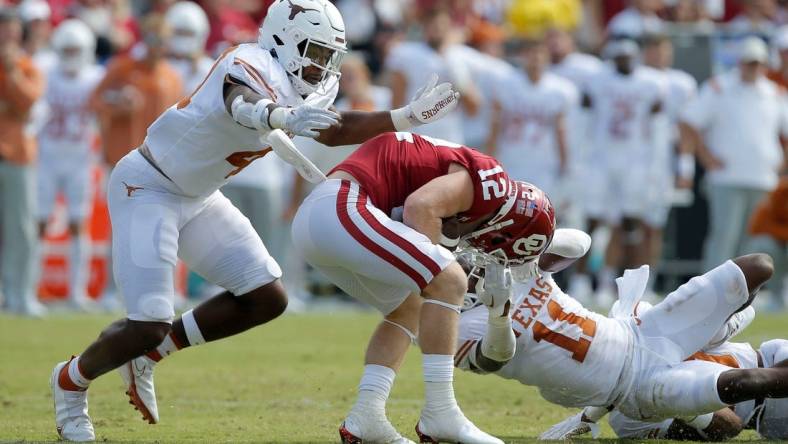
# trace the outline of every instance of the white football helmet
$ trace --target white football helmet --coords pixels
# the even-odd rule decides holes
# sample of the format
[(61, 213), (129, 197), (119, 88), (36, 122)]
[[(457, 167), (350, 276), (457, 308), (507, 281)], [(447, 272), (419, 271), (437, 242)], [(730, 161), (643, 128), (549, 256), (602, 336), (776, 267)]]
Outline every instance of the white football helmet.
[(166, 22), (171, 29), (173, 33), (168, 42), (170, 52), (175, 55), (183, 57), (192, 55), (203, 51), (209, 34), (209, 22), (206, 14), (200, 6), (193, 2), (189, 1), (179, 1), (171, 6), (167, 11), (165, 18)]
[[(271, 52), (288, 73), (292, 85), (299, 94), (306, 95), (316, 92), (325, 92), (326, 83), (332, 76), (338, 78), (342, 58), (347, 49), (346, 44), (344, 22), (337, 8), (326, 0), (279, 0), (270, 6), (265, 19), (259, 30), (258, 42), (261, 47)], [(319, 79), (305, 80), (302, 75), (303, 68), (310, 66), (316, 66), (323, 72)]]
[(52, 46), (58, 56), (59, 65), (62, 70), (72, 73), (78, 72), (82, 68), (92, 64), (94, 60), (96, 44), (96, 40), (95, 36), (88, 26), (80, 20), (76, 19), (69, 19), (62, 22), (55, 30), (52, 36)]

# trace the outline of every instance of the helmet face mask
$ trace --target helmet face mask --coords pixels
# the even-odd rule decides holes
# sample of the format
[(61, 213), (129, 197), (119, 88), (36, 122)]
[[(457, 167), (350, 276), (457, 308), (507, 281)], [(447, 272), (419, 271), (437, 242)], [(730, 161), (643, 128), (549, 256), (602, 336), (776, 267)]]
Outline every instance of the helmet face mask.
[(550, 245), (555, 229), (555, 218), (554, 209), (549, 199), (542, 190), (526, 182), (514, 181), (510, 184), (510, 193), (506, 202), (496, 215), (478, 229), (463, 238), (469, 244), (479, 250), (486, 260), (496, 262), (503, 265), (518, 266), (532, 262)]
[(271, 5), (264, 21), (260, 28), (258, 40), (259, 45), (273, 54), (287, 73), (291, 84), (298, 94), (305, 96), (313, 93), (328, 94), (328, 82), (334, 77), (338, 78), (342, 58), (347, 51), (343, 19), (335, 6), (326, 0), (280, 0)]
[[(301, 55), (295, 61), (298, 66), (297, 71), (288, 71), (292, 81), (305, 83), (307, 88), (314, 88), (318, 88), (326, 82), (330, 76), (334, 76), (338, 79), (341, 75), (339, 70), (346, 51), (341, 47), (331, 45), (307, 38), (297, 45)], [(312, 73), (320, 73), (316, 76), (310, 75)], [(305, 72), (305, 68), (313, 68), (309, 69)]]

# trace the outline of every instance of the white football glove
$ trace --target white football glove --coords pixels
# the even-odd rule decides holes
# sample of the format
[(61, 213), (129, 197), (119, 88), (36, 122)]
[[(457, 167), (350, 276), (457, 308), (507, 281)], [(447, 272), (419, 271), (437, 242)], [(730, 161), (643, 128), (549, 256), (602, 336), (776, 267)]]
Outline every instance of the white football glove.
[(283, 107), (279, 107), (271, 112), (269, 120), (271, 128), (276, 129), (281, 129), (287, 132), (300, 136), (314, 138), (318, 136), (320, 131), (328, 128), (338, 123), (340, 119), (339, 114), (327, 109), (312, 106), (307, 104), (304, 104), (293, 108)]
[(583, 411), (574, 415), (554, 425), (540, 435), (538, 440), (566, 440), (592, 432), (592, 437), (597, 438), (599, 435), (599, 426), (595, 423), (582, 421)]
[(413, 127), (434, 122), (442, 118), (456, 107), (459, 101), (460, 94), (454, 90), (452, 84), (447, 82), (437, 85), (438, 75), (433, 73), (426, 84), (418, 90), (415, 96), (407, 106), (391, 111), (391, 118), (396, 131), (403, 131)]
[(513, 281), (511, 271), (508, 267), (493, 262), (486, 265), (484, 278), (480, 279), (477, 285), (477, 292), (479, 299), (488, 307), (490, 317), (508, 317), (509, 310), (513, 293), (512, 285)]

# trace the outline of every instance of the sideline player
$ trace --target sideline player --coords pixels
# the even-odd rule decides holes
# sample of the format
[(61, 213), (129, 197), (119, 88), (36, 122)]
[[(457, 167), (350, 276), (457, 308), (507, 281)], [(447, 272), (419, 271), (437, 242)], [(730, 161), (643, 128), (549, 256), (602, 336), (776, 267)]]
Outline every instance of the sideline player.
[(654, 134), (653, 159), (646, 181), (649, 186), (643, 197), (649, 202), (647, 211), (643, 216), (643, 242), (638, 249), (640, 253), (637, 262), (657, 266), (662, 255), (663, 233), (673, 201), (673, 189), (691, 189), (695, 172), (694, 159), (687, 138), (679, 138), (678, 115), (697, 94), (697, 83), (693, 77), (686, 72), (673, 68), (673, 45), (669, 37), (662, 35), (654, 35), (645, 37), (643, 44), (643, 64), (664, 84), (664, 112), (660, 113)]
[(46, 103), (47, 117), (39, 135), (38, 207), (39, 237), (44, 237), (48, 220), (53, 213), (58, 192), (62, 191), (65, 195), (68, 212), (68, 228), (70, 240), (69, 269), (69, 303), (74, 309), (88, 309), (87, 287), (90, 252), (84, 222), (88, 214), (92, 196), (91, 175), (93, 163), (91, 149), (97, 135), (95, 116), (88, 108), (88, 100), (91, 94), (104, 75), (104, 70), (94, 62), (95, 36), (82, 21), (71, 19), (61, 23), (52, 35), (52, 45), (57, 57), (57, 62), (47, 74), (47, 85), (43, 99)]
[[(685, 418), (670, 418), (660, 422), (649, 422), (634, 420), (615, 410), (609, 414), (609, 423), (619, 438), (650, 438), (680, 440), (717, 441), (733, 438), (744, 429), (754, 429), (765, 439), (788, 440), (788, 398), (761, 398), (746, 401), (689, 420)], [(694, 354), (690, 359), (717, 362), (732, 368), (743, 369), (788, 367), (788, 341), (783, 339), (775, 339), (763, 342), (757, 351), (750, 344), (726, 342), (715, 347)]]
[[(605, 54), (613, 60), (613, 66), (589, 80), (582, 104), (593, 111), (593, 146), (591, 156), (586, 162), (589, 174), (584, 189), (586, 195), (585, 212), (589, 220), (588, 232), (592, 233), (601, 222), (611, 225), (612, 235), (606, 251), (605, 266), (599, 276), (600, 289), (599, 296), (605, 296), (612, 304), (613, 282), (619, 268), (631, 267), (638, 263), (636, 255), (639, 244), (636, 236), (641, 232), (643, 218), (650, 210), (644, 198), (648, 190), (646, 177), (654, 161), (654, 141), (653, 126), (664, 105), (664, 87), (652, 73), (638, 64), (639, 47), (631, 40), (610, 41), (605, 48)], [(596, 305), (607, 305), (607, 300), (601, 300)], [(582, 269), (583, 259), (578, 264)]]
[(517, 180), (526, 180), (537, 185), (548, 194), (560, 210), (563, 206), (565, 194), (562, 184), (566, 182), (569, 165), (569, 153), (567, 144), (566, 115), (579, 103), (577, 90), (572, 83), (547, 71), (550, 53), (542, 40), (522, 40), (520, 44), (518, 58), (523, 70), (512, 70), (500, 87), (499, 106), (494, 108), (489, 125), (495, 129), (500, 125), (500, 136), (491, 139), (487, 146), (490, 154), (498, 159), (511, 177)]
[[(549, 275), (535, 270), (532, 277), (514, 285), (513, 312), (506, 318), (517, 338), (516, 352), (510, 361), (496, 359), (483, 351), (485, 341), (488, 348), (515, 347), (486, 332), (495, 326), (492, 321), (507, 313), (479, 306), (463, 312), (460, 323), (460, 338), (456, 360), (458, 367), (483, 373), (494, 372), (499, 376), (537, 387), (545, 400), (565, 406), (594, 406), (606, 413), (609, 406), (614, 406), (630, 417), (643, 420), (680, 416), (694, 416), (760, 397), (788, 397), (788, 368), (734, 370), (718, 363), (701, 361), (683, 361), (711, 342), (721, 332), (736, 331), (727, 326), (738, 319), (733, 314), (749, 306), (757, 290), (772, 274), (773, 266), (768, 255), (756, 254), (734, 259), (683, 285), (650, 310), (640, 314), (636, 309), (648, 282), (648, 266), (628, 271), (618, 281), (621, 297), (619, 310), (635, 316), (608, 318), (588, 310), (561, 290)], [(540, 260), (540, 266), (553, 271), (560, 269), (544, 265), (543, 260), (552, 257), (576, 259), (584, 254), (591, 244), (587, 234), (574, 239), (564, 234), (583, 232), (558, 230), (546, 254)], [(560, 427), (575, 424), (567, 420), (542, 436), (551, 439), (562, 436)], [(508, 295), (504, 294), (493, 307), (501, 307)], [(595, 422), (600, 416), (593, 415), (590, 419)], [(572, 262), (565, 260), (561, 268)]]
[(503, 443), (475, 427), (462, 413), (453, 396), (453, 358), (458, 319), (467, 277), (448, 249), (463, 240), (510, 263), (523, 263), (537, 256), (549, 244), (555, 226), (554, 209), (542, 191), (530, 184), (510, 180), (496, 159), (460, 145), (406, 132), (387, 133), (367, 141), (330, 173), (327, 180), (316, 187), (299, 208), (293, 223), (293, 241), (304, 258), (348, 294), (375, 307), (385, 316), (370, 340), (356, 402), (339, 430), (344, 443), (378, 442), (391, 443), (410, 442), (398, 433), (386, 418), (385, 407), (396, 373), (412, 340), (417, 337), (422, 351), (426, 401), (416, 430), (422, 442)]
[[(270, 151), (260, 139), (274, 129), (317, 139), (327, 145), (357, 144), (381, 132), (399, 130), (437, 120), (457, 106), (457, 96), (449, 84), (427, 86), (408, 106), (389, 112), (344, 112), (339, 115), (327, 109), (337, 94), (339, 65), (345, 49), (344, 25), (338, 10), (326, 0), (281, 0), (270, 6), (257, 43), (239, 45), (222, 53), (210, 73), (193, 94), (165, 111), (149, 128), (144, 143), (121, 160), (110, 177), (108, 197), (113, 230), (114, 274), (125, 300), (128, 317), (112, 324), (80, 355), (55, 366), (51, 379), (58, 432), (63, 438), (79, 442), (96, 439), (87, 410), (87, 388), (94, 378), (119, 367), (133, 404), (151, 424), (159, 420), (153, 384), (153, 364), (180, 349), (234, 335), (278, 317), (285, 309), (288, 301), (280, 280), (281, 270), (247, 220), (218, 190), (230, 177)], [(173, 270), (178, 256), (197, 273), (227, 290), (175, 319), (173, 304)]]
[(165, 15), (165, 21), (172, 30), (172, 35), (168, 40), (168, 62), (179, 72), (184, 88), (184, 96), (194, 91), (208, 74), (214, 61), (204, 53), (209, 31), (209, 22), (206, 14), (198, 4), (190, 1), (178, 1), (169, 7)]

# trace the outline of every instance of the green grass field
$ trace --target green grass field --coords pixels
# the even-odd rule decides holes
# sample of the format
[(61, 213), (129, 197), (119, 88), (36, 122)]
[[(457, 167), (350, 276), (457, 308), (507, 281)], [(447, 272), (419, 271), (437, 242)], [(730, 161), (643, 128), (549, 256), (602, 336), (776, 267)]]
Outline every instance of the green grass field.
[[(154, 426), (146, 424), (127, 402), (120, 377), (113, 373), (97, 380), (90, 389), (90, 409), (99, 441), (170, 443), (175, 442), (338, 442), (337, 428), (354, 399), (366, 340), (377, 322), (377, 314), (328, 314), (287, 315), (271, 324), (231, 339), (180, 352), (157, 366), (156, 380), (161, 422)], [(28, 442), (53, 441), (57, 438), (48, 383), (50, 372), (55, 363), (81, 351), (112, 318), (104, 316), (65, 316), (44, 320), (20, 319), (0, 316), (0, 442)], [(542, 401), (535, 390), (496, 377), (459, 373), (454, 381), (459, 401), (468, 417), (484, 429), (510, 442), (530, 442), (551, 424), (564, 418), (571, 411)], [(417, 349), (413, 348), (397, 380), (389, 404), (389, 416), (396, 427), (412, 439), (416, 438), (413, 428), (420, 412), (422, 393), (420, 361)], [(788, 317), (761, 315), (740, 340), (750, 340), (756, 347), (762, 340), (786, 336)], [(612, 432), (605, 424), (602, 437), (613, 438)], [(754, 439), (752, 431), (739, 439)]]

